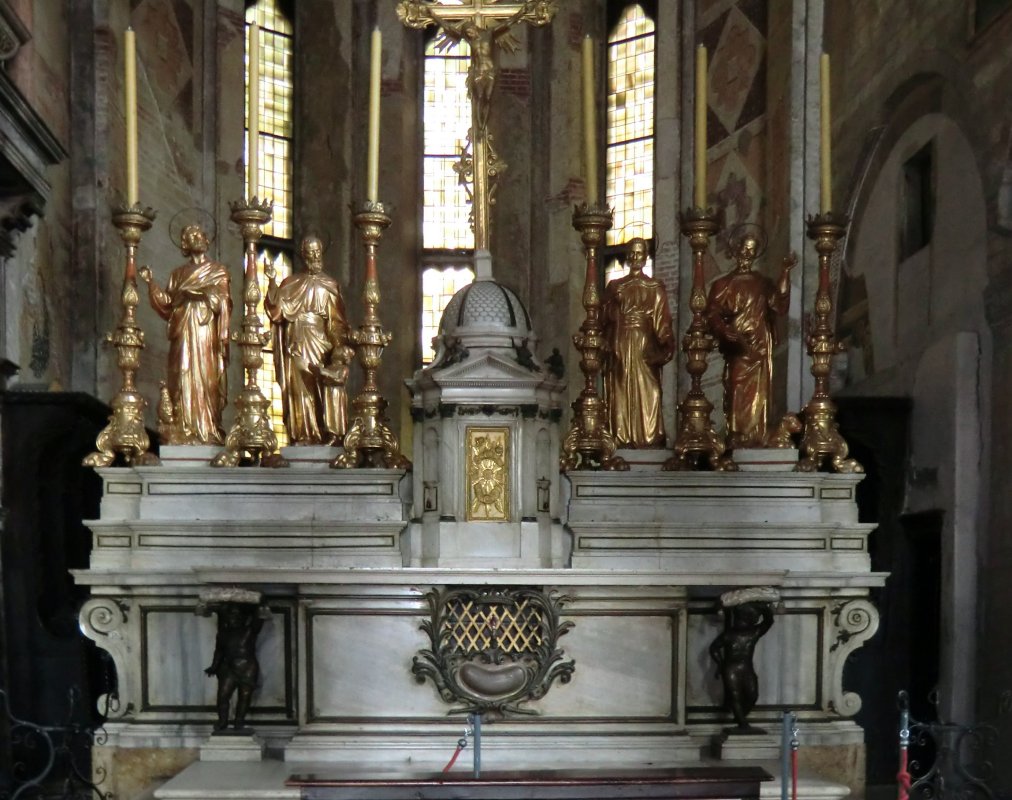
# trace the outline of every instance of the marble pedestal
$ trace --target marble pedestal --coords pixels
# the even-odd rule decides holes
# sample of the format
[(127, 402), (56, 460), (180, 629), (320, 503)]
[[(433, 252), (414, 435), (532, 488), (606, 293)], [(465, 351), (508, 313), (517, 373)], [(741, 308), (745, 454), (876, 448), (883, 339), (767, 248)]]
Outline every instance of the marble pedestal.
[(335, 458), (343, 453), (343, 448), (319, 445), (290, 445), (280, 448), (280, 455), (287, 460), (291, 469), (315, 469), (320, 470), (328, 467)]
[(263, 758), (265, 749), (264, 743), (252, 734), (228, 733), (216, 733), (211, 735), (200, 748), (200, 760), (204, 762), (260, 762)]
[(776, 733), (764, 732), (742, 733), (725, 731), (715, 738), (714, 747), (714, 756), (723, 761), (757, 761), (776, 758), (781, 752), (781, 741), (778, 730)]

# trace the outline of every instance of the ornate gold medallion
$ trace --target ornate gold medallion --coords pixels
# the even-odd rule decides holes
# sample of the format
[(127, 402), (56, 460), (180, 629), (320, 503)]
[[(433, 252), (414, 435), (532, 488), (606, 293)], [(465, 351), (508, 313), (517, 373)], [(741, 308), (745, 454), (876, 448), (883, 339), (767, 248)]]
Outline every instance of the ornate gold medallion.
[(504, 522), (510, 521), (509, 494), (509, 429), (505, 427), (470, 427), (466, 428), (466, 448), (467, 520)]

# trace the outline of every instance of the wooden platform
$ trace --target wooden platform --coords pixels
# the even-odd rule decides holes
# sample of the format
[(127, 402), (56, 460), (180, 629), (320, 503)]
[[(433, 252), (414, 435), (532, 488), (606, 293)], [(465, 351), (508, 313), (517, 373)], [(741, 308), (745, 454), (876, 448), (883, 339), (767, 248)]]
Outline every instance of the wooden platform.
[(465, 771), (383, 779), (350, 779), (324, 773), (294, 774), (286, 782), (286, 786), (299, 788), (303, 800), (620, 800), (641, 798), (691, 800), (725, 799), (758, 800), (761, 783), (772, 779), (765, 770), (753, 766), (731, 767), (720, 766), (663, 769), (532, 771), (487, 771), (477, 780)]

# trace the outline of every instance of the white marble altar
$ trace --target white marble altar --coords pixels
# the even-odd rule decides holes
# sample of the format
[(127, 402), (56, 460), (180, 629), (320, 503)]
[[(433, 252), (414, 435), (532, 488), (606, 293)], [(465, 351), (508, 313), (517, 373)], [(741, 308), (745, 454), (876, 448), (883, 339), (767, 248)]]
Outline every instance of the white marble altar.
[[(852, 720), (861, 699), (843, 685), (845, 659), (876, 631), (879, 616), (867, 597), (886, 577), (869, 571), (868, 525), (858, 522), (854, 490), (862, 476), (768, 471), (728, 473), (664, 472), (650, 466), (664, 451), (653, 451), (631, 472), (558, 471), (561, 382), (537, 358), (529, 317), (513, 293), (491, 280), (480, 280), (454, 297), (443, 316), (436, 361), (413, 377), (414, 471), (329, 468), (327, 454), (306, 449), (289, 469), (211, 468), (202, 459), (175, 457), (156, 467), (100, 469), (105, 489), (89, 568), (74, 574), (92, 593), (81, 612), (82, 630), (113, 657), (118, 680), (100, 758), (156, 747), (184, 753), (199, 746), (201, 760), (158, 793), (165, 800), (232, 797), (255, 774), (272, 775), (243, 789), (242, 797), (292, 797), (277, 776), (322, 763), (333, 769), (378, 772), (442, 768), (463, 731), (463, 718), (412, 665), (431, 644), (421, 625), (431, 618), (428, 593), (457, 587), (522, 588), (561, 595), (560, 622), (573, 625), (555, 644), (575, 671), (521, 706), (532, 714), (485, 721), (482, 760), (487, 769), (678, 766), (712, 758), (761, 760), (776, 750), (780, 711), (795, 709), (809, 745), (824, 753), (823, 763), (852, 765), (832, 775), (855, 787), (860, 781), (864, 734)], [(271, 613), (256, 643), (262, 680), (247, 720), (266, 747), (266, 759), (225, 789), (218, 782), (232, 767), (209, 759), (253, 758), (251, 748), (224, 748), (207, 739), (215, 719), (214, 681), (204, 676), (216, 639), (213, 621), (193, 614), (202, 589), (237, 585), (261, 592)], [(716, 601), (723, 590), (753, 586), (775, 586), (781, 599), (773, 626), (755, 648), (760, 700), (748, 720), (772, 732), (714, 749), (730, 720), (708, 648), (723, 626)], [(815, 780), (800, 796), (840, 798), (847, 788)]]

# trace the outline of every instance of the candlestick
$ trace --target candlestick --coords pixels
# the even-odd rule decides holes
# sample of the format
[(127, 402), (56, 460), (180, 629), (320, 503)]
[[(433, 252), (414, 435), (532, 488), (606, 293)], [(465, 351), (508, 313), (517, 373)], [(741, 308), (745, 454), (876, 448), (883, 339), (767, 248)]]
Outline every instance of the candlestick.
[(236, 412), (235, 421), (226, 438), (225, 447), (210, 463), (215, 467), (235, 467), (244, 464), (272, 467), (287, 467), (288, 463), (277, 451), (277, 439), (269, 413), (270, 402), (263, 394), (258, 384), (258, 373), (263, 364), (263, 348), (271, 335), (263, 331), (261, 318), (257, 311), (262, 298), (256, 271), (257, 245), (262, 236), (262, 227), (271, 221), (272, 205), (269, 200), (258, 201), (250, 197), (230, 204), (232, 222), (240, 229), (244, 247), (244, 275), (243, 298), (245, 310), (241, 331), (232, 332), (231, 340), (239, 345), (247, 381), (234, 401)]
[(622, 457), (616, 455), (617, 445), (609, 429), (607, 400), (597, 391), (598, 377), (602, 368), (606, 345), (601, 312), (598, 273), (599, 248), (604, 244), (606, 232), (613, 226), (613, 213), (609, 208), (584, 205), (574, 208), (573, 226), (579, 232), (584, 246), (586, 266), (583, 300), (586, 317), (572, 341), (581, 355), (579, 366), (584, 375), (585, 385), (579, 396), (572, 404), (573, 416), (570, 429), (563, 442), (560, 466), (564, 471), (583, 469), (597, 469), (627, 471), (630, 466)]
[(369, 96), (367, 175), (367, 201), (372, 203), (378, 202), (379, 139), (380, 105), (380, 91), (382, 51), (382, 35), (380, 29), (376, 28), (372, 31), (371, 46), (371, 55)]
[(595, 206), (598, 201), (598, 184), (596, 138), (596, 103), (594, 57), (594, 41), (589, 35), (583, 39), (582, 60), (583, 113), (584, 123), (585, 165), (586, 198), (588, 206)]
[(682, 340), (682, 349), (686, 356), (686, 369), (690, 376), (690, 387), (685, 397), (678, 406), (678, 431), (675, 437), (674, 454), (663, 465), (664, 471), (708, 469), (720, 471), (734, 471), (738, 468), (727, 454), (724, 438), (715, 433), (711, 416), (713, 406), (702, 387), (702, 379), (707, 370), (708, 355), (716, 345), (705, 315), (707, 300), (704, 273), (704, 263), (710, 240), (721, 230), (717, 216), (698, 204), (705, 201), (705, 195), (700, 199), (697, 187), (697, 207), (686, 209), (680, 216), (681, 232), (688, 238), (693, 255), (693, 274), (689, 307), (692, 313), (692, 319)]
[(820, 93), (821, 97), (820, 114), (820, 139), (821, 189), (820, 206), (822, 215), (832, 211), (831, 152), (830, 82), (830, 59), (828, 54), (822, 53), (820, 61)]
[(139, 301), (136, 278), (136, 253), (143, 233), (151, 228), (156, 214), (151, 208), (141, 208), (135, 199), (133, 205), (117, 207), (113, 213), (113, 223), (118, 229), (125, 248), (125, 271), (120, 299), (122, 315), (115, 332), (107, 335), (107, 341), (115, 346), (117, 353), (117, 364), (122, 374), (121, 388), (111, 402), (112, 411), (108, 424), (96, 438), (96, 450), (83, 459), (83, 466), (100, 467), (111, 467), (118, 457), (129, 466), (153, 466), (161, 463), (156, 455), (149, 452), (150, 442), (144, 422), (144, 413), (147, 403), (136, 384), (136, 376), (140, 366), (140, 358), (144, 345), (144, 333), (136, 320), (136, 309)]
[(257, 195), (258, 189), (259, 104), (259, 27), (255, 22), (250, 24), (248, 34), (248, 72), (249, 78), (247, 120), (248, 149), (247, 168), (247, 196), (252, 199)]
[(696, 54), (695, 134), (695, 192), (694, 205), (698, 208), (705, 210), (707, 194), (707, 125), (706, 121), (707, 105), (707, 51), (705, 45), (699, 45)]
[(136, 73), (136, 45), (135, 32), (129, 27), (125, 33), (124, 43), (125, 59), (125, 110), (126, 132), (127, 206), (131, 208), (138, 203), (139, 195), (138, 170), (138, 151)]
[(846, 215), (831, 213), (807, 218), (808, 237), (815, 241), (815, 247), (819, 257), (819, 279), (814, 310), (807, 332), (807, 351), (812, 360), (811, 371), (815, 381), (813, 395), (802, 413), (804, 423), (799, 450), (801, 456), (794, 470), (802, 472), (816, 471), (826, 464), (829, 471), (845, 473), (863, 473), (863, 468), (854, 458), (848, 458), (849, 448), (839, 430), (835, 417), (836, 407), (830, 396), (829, 385), (833, 357), (847, 348), (837, 339), (832, 313), (832, 299), (830, 281), (830, 264), (839, 241), (844, 237), (849, 220)]
[(362, 298), (364, 309), (363, 321), (357, 330), (350, 332), (349, 339), (354, 346), (363, 371), (363, 383), (361, 391), (352, 403), (353, 419), (344, 437), (343, 446), (344, 451), (330, 463), (333, 468), (346, 468), (366, 467), (396, 469), (411, 469), (411, 462), (400, 453), (398, 439), (389, 426), (386, 416), (387, 401), (380, 394), (377, 378), (383, 351), (390, 344), (393, 335), (383, 329), (378, 314), (380, 298), (377, 264), (377, 249), (382, 233), (391, 221), (385, 206), (377, 201), (367, 201), (364, 206), (353, 208), (353, 222), (360, 231), (365, 251), (365, 280)]

